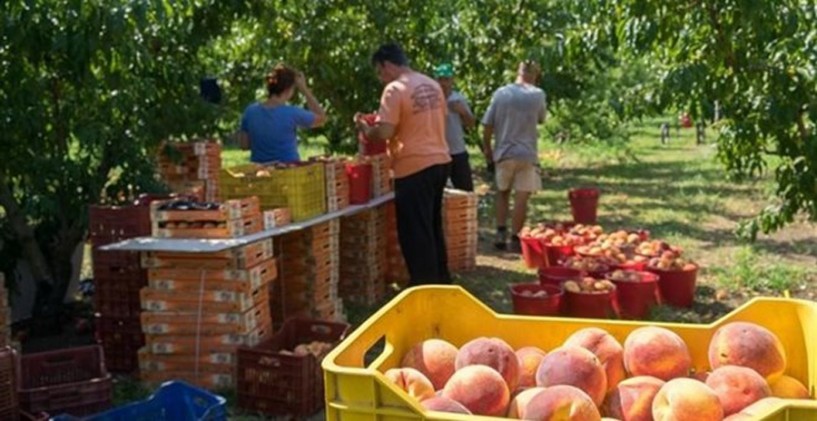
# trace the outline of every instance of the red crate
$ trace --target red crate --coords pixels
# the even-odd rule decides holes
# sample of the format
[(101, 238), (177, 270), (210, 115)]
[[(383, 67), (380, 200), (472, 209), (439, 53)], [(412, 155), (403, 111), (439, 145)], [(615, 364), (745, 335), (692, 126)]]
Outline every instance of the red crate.
[(246, 410), (259, 412), (270, 415), (287, 415), (304, 417), (314, 414), (324, 406), (323, 375), (320, 361), (312, 355), (300, 356), (279, 354), (281, 350), (293, 350), (297, 345), (314, 341), (326, 342), (335, 345), (343, 339), (350, 328), (349, 324), (298, 318), (287, 319), (281, 329), (269, 340), (254, 347), (240, 347), (237, 352), (238, 364), (236, 384), (238, 399), (238, 406)]
[(110, 372), (124, 373), (130, 373), (138, 368), (138, 350), (146, 343), (141, 327), (140, 320), (112, 318), (103, 316), (95, 319), (96, 330), (95, 334), (97, 342), (103, 347), (106, 366)]
[(133, 294), (124, 293), (119, 291), (111, 291), (111, 295), (104, 295), (99, 293), (99, 291), (95, 291), (94, 298), (94, 306), (95, 312), (105, 317), (118, 318), (128, 318), (138, 320), (141, 313), (141, 304), (138, 290)]
[[(130, 269), (141, 269), (139, 252), (121, 251), (108, 251), (100, 250), (97, 245), (92, 250), (92, 262), (94, 269), (101, 268)], [(113, 242), (115, 241), (106, 241), (106, 243)]]
[(17, 394), (16, 379), (15, 373), (16, 353), (13, 348), (7, 346), (0, 349), (0, 419), (5, 420), (17, 420), (19, 415), (19, 406)]
[(111, 242), (136, 237), (151, 235), (150, 207), (146, 206), (101, 206), (91, 205), (89, 209), (89, 236), (92, 242), (96, 246), (107, 244)]
[(18, 394), (20, 405), (23, 410), (33, 413), (44, 412), (60, 414), (85, 415), (100, 412), (111, 406), (112, 386), (112, 379), (105, 366), (103, 350), (100, 346), (94, 345), (26, 355), (20, 358), (17, 372)]

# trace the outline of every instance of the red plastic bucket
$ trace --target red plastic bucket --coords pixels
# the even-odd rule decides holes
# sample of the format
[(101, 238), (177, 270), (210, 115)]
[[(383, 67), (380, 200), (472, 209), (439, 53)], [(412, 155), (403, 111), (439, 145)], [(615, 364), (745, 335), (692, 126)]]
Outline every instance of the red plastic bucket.
[[(358, 132), (358, 139), (362, 147), (360, 152), (364, 155), (376, 155), (386, 153), (387, 149), (387, 141), (370, 141), (362, 132)], [(377, 123), (377, 114), (366, 114), (361, 117), (368, 125), (373, 126)]]
[(610, 274), (606, 278), (616, 285), (616, 298), (620, 312), (621, 318), (634, 319), (643, 319), (648, 316), (651, 308), (661, 302), (658, 287), (658, 276), (650, 272), (636, 271), (629, 271), (637, 274), (641, 277), (639, 281), (624, 281), (611, 279)]
[(372, 168), (371, 164), (365, 163), (347, 163), (345, 167), (347, 176), (349, 181), (349, 200), (350, 204), (363, 204), (368, 203), (371, 198), (371, 188)]
[(599, 195), (599, 190), (594, 188), (581, 188), (579, 189), (573, 189), (568, 192), (568, 196), (570, 203), (574, 222), (581, 224), (596, 224), (597, 220), (597, 211)]
[(558, 246), (545, 244), (544, 249), (548, 260), (549, 266), (555, 266), (567, 258), (575, 254), (574, 247), (573, 245), (563, 246)]
[[(542, 285), (535, 283), (528, 283), (526, 284), (516, 284), (509, 287), (511, 294), (513, 305), (514, 313), (522, 315), (551, 316), (559, 315), (561, 303), (563, 295), (562, 290), (559, 286), (549, 285)], [(534, 294), (543, 290), (547, 295), (541, 297), (528, 296), (522, 295), (526, 293)]]
[(624, 263), (620, 263), (612, 265), (612, 270), (621, 270), (636, 271), (641, 272), (646, 270), (647, 261), (637, 262), (633, 261), (629, 261)]
[(664, 270), (651, 267), (647, 267), (648, 271), (656, 274), (659, 278), (658, 284), (662, 301), (672, 306), (689, 308), (693, 306), (698, 268), (696, 265), (693, 270)]
[(556, 265), (560, 261), (566, 256), (572, 255), (573, 246), (554, 246), (546, 245), (541, 238), (529, 237), (520, 237), (520, 241), (522, 250), (522, 256), (528, 268), (542, 268)]
[(559, 287), (564, 281), (577, 279), (581, 277), (582, 273), (581, 271), (576, 269), (557, 266), (552, 266), (550, 267), (540, 268), (538, 272), (539, 282), (542, 285), (553, 285)]
[(616, 290), (603, 293), (578, 293), (565, 290), (566, 310), (567, 315), (574, 317), (589, 318), (610, 318), (617, 317), (619, 312), (616, 298)]

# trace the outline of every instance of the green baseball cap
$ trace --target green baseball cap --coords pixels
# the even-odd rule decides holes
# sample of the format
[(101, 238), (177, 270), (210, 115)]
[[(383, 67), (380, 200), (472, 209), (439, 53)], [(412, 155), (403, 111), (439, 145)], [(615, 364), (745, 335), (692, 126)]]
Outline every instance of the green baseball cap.
[(435, 78), (442, 78), (440, 77), (450, 78), (454, 76), (454, 72), (453, 67), (450, 63), (445, 63), (437, 66), (434, 70), (434, 74)]

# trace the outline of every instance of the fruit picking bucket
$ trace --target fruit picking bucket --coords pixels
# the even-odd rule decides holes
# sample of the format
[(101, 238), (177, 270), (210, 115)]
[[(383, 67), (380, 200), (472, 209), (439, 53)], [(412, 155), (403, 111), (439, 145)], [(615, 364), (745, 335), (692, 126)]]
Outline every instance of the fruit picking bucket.
[[(513, 310), (515, 314), (522, 315), (547, 316), (559, 316), (561, 303), (563, 295), (561, 287), (553, 285), (542, 285), (535, 283), (529, 283), (527, 284), (517, 284), (509, 286), (513, 304)], [(547, 295), (541, 297), (527, 296), (522, 294), (527, 293), (534, 294), (543, 290)]]
[(574, 280), (580, 278), (582, 272), (577, 269), (555, 266), (543, 268), (538, 269), (539, 283), (542, 285), (551, 285), (559, 287), (565, 280)]
[(652, 307), (661, 302), (658, 287), (658, 276), (653, 273), (647, 272), (636, 272), (640, 275), (640, 280), (636, 282), (630, 281), (624, 281), (611, 279), (608, 273), (607, 279), (616, 284), (616, 298), (620, 312), (621, 318), (632, 319), (643, 319), (647, 317)]
[(659, 277), (658, 285), (663, 303), (676, 307), (691, 308), (693, 304), (698, 270), (697, 266), (690, 270), (665, 270), (652, 267), (646, 269)]
[[(386, 153), (387, 149), (387, 141), (375, 141), (369, 140), (362, 132), (358, 132), (358, 139), (362, 147), (361, 149), (361, 153), (366, 156), (375, 155)], [(367, 114), (362, 117), (367, 124), (371, 125), (375, 125), (377, 121), (377, 114)]]
[(574, 246), (572, 245), (559, 246), (547, 244), (544, 244), (544, 250), (547, 257), (547, 261), (549, 264), (549, 266), (555, 266), (559, 265), (562, 261), (571, 256), (575, 255)]
[(624, 263), (619, 263), (612, 265), (612, 270), (622, 270), (637, 271), (641, 272), (646, 270), (646, 266), (647, 262), (645, 261), (637, 262), (633, 261), (629, 261)]
[(544, 254), (544, 243), (541, 239), (533, 237), (520, 237), (520, 241), (523, 260), (528, 268), (541, 268), (549, 266), (547, 258)]
[(363, 204), (368, 203), (371, 198), (371, 188), (372, 168), (371, 164), (365, 163), (347, 163), (345, 168), (349, 183), (349, 204)]
[(618, 306), (615, 298), (616, 292), (615, 290), (597, 293), (578, 292), (573, 292), (565, 290), (566, 308), (566, 314), (572, 317), (605, 319), (617, 317), (619, 314)]
[(581, 224), (596, 224), (597, 220), (597, 210), (599, 195), (599, 190), (595, 188), (581, 188), (579, 189), (573, 189), (568, 192), (568, 196), (570, 203), (574, 222)]

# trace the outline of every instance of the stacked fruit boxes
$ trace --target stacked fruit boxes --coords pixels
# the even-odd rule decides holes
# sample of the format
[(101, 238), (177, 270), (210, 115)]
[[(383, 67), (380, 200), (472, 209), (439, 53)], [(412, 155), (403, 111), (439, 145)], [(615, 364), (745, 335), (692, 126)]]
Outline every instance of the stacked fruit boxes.
[(154, 237), (163, 238), (228, 238), (252, 234), (263, 230), (263, 219), (260, 209), (258, 198), (254, 196), (246, 198), (229, 200), (223, 203), (209, 202), (205, 203), (182, 200), (174, 200), (152, 203), (151, 210), (152, 233)]
[(4, 274), (0, 271), (0, 348), (4, 347), (10, 344), (11, 340), (11, 310), (9, 304), (9, 295), (5, 285), (5, 279)]
[(214, 141), (203, 141), (190, 143), (174, 143), (166, 142), (161, 146), (158, 161), (159, 172), (163, 179), (172, 190), (180, 194), (192, 196), (201, 201), (214, 201), (219, 199), (219, 174), (221, 170), (221, 146)]
[(379, 206), (341, 219), (341, 230), (340, 243), (341, 247), (340, 262), (340, 294), (343, 299), (368, 305), (377, 303), (384, 298), (385, 290), (385, 280), (387, 261), (386, 213), (385, 206)]
[(407, 286), (410, 279), (410, 276), (400, 247), (397, 226), (396, 212), (394, 203), (391, 201), (385, 204), (386, 216), (386, 253), (387, 257), (386, 280), (387, 285), (393, 283), (402, 288)]
[(337, 211), (349, 206), (349, 181), (346, 172), (346, 164), (347, 160), (336, 158), (315, 158), (315, 160), (323, 163), (325, 167), (325, 172), (327, 212)]
[(130, 238), (150, 235), (150, 209), (145, 200), (139, 205), (118, 207), (90, 206), (89, 211), (89, 235), (92, 246), (92, 254), (94, 281), (94, 306), (96, 314), (96, 337), (103, 349), (107, 366), (110, 371), (128, 373), (133, 371), (138, 367), (137, 350), (144, 345), (139, 319), (140, 311), (139, 290), (147, 284), (147, 272), (140, 267), (139, 255), (135, 252), (117, 251), (103, 251), (98, 247)]
[(477, 235), (477, 225), (478, 217), (477, 213), (478, 197), (475, 193), (449, 189), (445, 190), (443, 204), (443, 219), (449, 270), (454, 271), (473, 269), (476, 265)]
[(377, 154), (379, 155), (364, 156), (360, 158), (364, 161), (371, 164), (372, 168), (372, 197), (374, 198), (382, 196), (392, 191), (392, 186), (390, 160), (388, 154)]
[(340, 222), (336, 219), (331, 221), (280, 236), (277, 247), (280, 265), (281, 281), (271, 292), (273, 296), (273, 317), (277, 324), (291, 317), (307, 317), (334, 321), (343, 320), (342, 302), (338, 299), (339, 263), (339, 242)]
[(323, 164), (318, 162), (310, 163), (283, 164), (272, 166), (244, 165), (222, 170), (220, 181), (222, 197), (226, 199), (242, 198), (249, 196), (258, 196), (263, 210), (285, 207), (289, 209), (293, 221), (298, 222), (324, 214), (326, 210), (326, 187)]
[(216, 389), (234, 386), (235, 354), (238, 346), (253, 346), (269, 336), (272, 330), (268, 289), (277, 277), (277, 263), (273, 256), (272, 239), (262, 241), (216, 253), (181, 253), (151, 252), (143, 255), (143, 265), (148, 268), (149, 286), (141, 290), (142, 328), (146, 336), (146, 346), (139, 351), (139, 363), (143, 382), (158, 383), (172, 379), (181, 379), (208, 389)]

